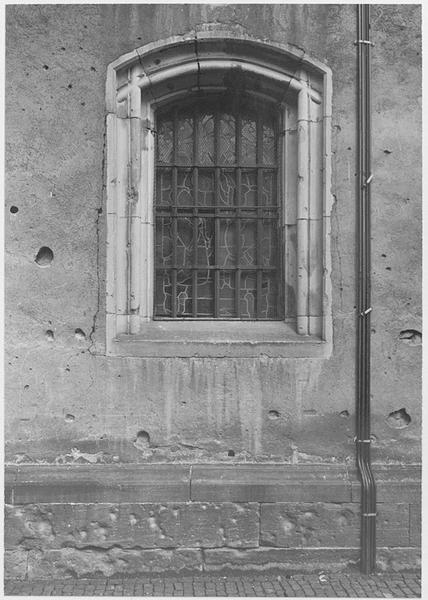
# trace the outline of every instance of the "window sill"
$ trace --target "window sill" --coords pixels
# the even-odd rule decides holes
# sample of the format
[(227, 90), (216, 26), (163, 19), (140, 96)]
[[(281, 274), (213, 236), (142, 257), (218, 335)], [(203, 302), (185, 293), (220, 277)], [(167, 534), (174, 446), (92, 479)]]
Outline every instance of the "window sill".
[(172, 357), (184, 358), (195, 357), (211, 357), (215, 358), (230, 357), (244, 358), (265, 356), (271, 358), (327, 358), (331, 352), (331, 344), (315, 336), (302, 336), (297, 334), (289, 324), (281, 321), (260, 322), (218, 321), (157, 321), (143, 324), (141, 334), (120, 334), (110, 343), (109, 354), (114, 356), (155, 357), (161, 358)]

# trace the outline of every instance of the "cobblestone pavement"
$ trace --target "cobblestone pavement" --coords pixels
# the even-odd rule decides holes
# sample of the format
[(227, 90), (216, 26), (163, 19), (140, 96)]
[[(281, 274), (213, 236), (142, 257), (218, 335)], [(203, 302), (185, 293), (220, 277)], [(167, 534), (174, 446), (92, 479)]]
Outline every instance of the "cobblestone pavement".
[(336, 597), (341, 598), (352, 597), (375, 598), (415, 598), (421, 595), (420, 575), (415, 573), (385, 573), (378, 575), (364, 576), (360, 574), (329, 573), (300, 575), (247, 573), (238, 575), (215, 575), (211, 574), (190, 576), (140, 577), (118, 577), (103, 579), (76, 579), (25, 581), (5, 580), (5, 595), (37, 596), (158, 596), (213, 597), (238, 597), (242, 596), (257, 597)]

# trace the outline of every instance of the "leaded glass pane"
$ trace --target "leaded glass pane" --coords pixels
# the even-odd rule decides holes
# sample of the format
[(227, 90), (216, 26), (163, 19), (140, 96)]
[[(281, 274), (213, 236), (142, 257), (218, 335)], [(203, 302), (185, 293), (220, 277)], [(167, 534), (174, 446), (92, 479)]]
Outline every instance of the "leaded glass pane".
[(245, 271), (241, 273), (240, 298), (240, 310), (242, 318), (256, 318), (256, 303), (257, 281), (256, 271)]
[(273, 165), (275, 162), (275, 140), (274, 129), (272, 125), (264, 124), (262, 129), (263, 133), (262, 148), (263, 164), (268, 165)]
[(177, 129), (177, 160), (178, 164), (192, 164), (193, 160), (193, 117), (189, 116), (183, 116), (178, 118)]
[(192, 275), (191, 271), (182, 269), (177, 269), (177, 280), (176, 285), (177, 289), (176, 304), (177, 316), (185, 316), (192, 317)]
[(225, 268), (230, 267), (236, 267), (237, 263), (237, 223), (235, 219), (219, 219), (218, 230), (219, 228), (218, 236), (219, 238), (217, 242), (218, 250), (218, 258), (216, 262), (218, 265)]
[(172, 219), (170, 218), (161, 217), (156, 220), (155, 251), (155, 261), (157, 266), (164, 267), (172, 267), (173, 249), (173, 240)]
[(198, 227), (197, 250), (197, 266), (203, 266), (214, 265), (215, 263), (214, 227), (213, 219), (209, 218), (198, 218)]
[(218, 199), (220, 204), (227, 206), (233, 206), (235, 203), (236, 187), (235, 174), (234, 172), (226, 171), (222, 170), (220, 174), (219, 181)]
[(198, 169), (198, 205), (207, 207), (215, 205), (215, 176), (214, 171), (210, 170), (202, 169)]
[(162, 169), (157, 171), (156, 184), (156, 201), (158, 206), (166, 205), (170, 205), (172, 202), (172, 174), (170, 169)]
[(219, 277), (219, 311), (220, 317), (227, 318), (235, 317), (235, 273), (231, 271), (220, 270)]
[(172, 289), (170, 272), (165, 270), (156, 272), (155, 293), (156, 302), (155, 307), (155, 315), (167, 317), (172, 315)]
[(199, 136), (198, 143), (200, 164), (209, 166), (214, 165), (214, 113), (209, 113), (200, 115), (199, 120)]
[(177, 175), (177, 206), (192, 206), (194, 202), (193, 193), (193, 175), (191, 171), (178, 170)]
[(173, 159), (173, 120), (164, 120), (159, 123), (157, 134), (157, 146), (158, 150), (157, 155), (157, 159), (159, 163), (171, 163)]
[(251, 164), (255, 165), (257, 161), (256, 162), (257, 139), (257, 132), (256, 123), (255, 119), (249, 118), (242, 118), (241, 150), (242, 154), (241, 159), (243, 164), (247, 165)]
[(258, 202), (257, 175), (257, 170), (251, 171), (243, 171), (241, 175), (241, 206), (250, 207), (256, 207)]
[(197, 278), (198, 302), (198, 312), (201, 317), (214, 317), (214, 280), (212, 271), (199, 271)]
[(276, 204), (276, 191), (275, 187), (276, 183), (276, 175), (274, 171), (270, 171), (264, 170), (262, 176), (262, 204), (266, 206), (272, 206)]
[(177, 218), (177, 229), (176, 252), (176, 267), (191, 267), (193, 263), (193, 226), (191, 218)]
[(219, 117), (219, 154), (218, 163), (227, 165), (235, 163), (235, 146), (236, 142), (235, 121), (235, 116), (228, 114), (221, 114)]
[(256, 265), (257, 263), (257, 220), (255, 219), (241, 220), (240, 233), (241, 242), (240, 246), (241, 260), (241, 265), (246, 267)]

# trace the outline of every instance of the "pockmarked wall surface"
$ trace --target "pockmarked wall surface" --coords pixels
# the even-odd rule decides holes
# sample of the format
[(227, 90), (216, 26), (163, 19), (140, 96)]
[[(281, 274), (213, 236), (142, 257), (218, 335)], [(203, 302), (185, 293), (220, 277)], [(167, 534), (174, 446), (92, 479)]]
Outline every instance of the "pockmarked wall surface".
[[(348, 560), (356, 560), (358, 543), (358, 481), (351, 473), (355, 463), (356, 264), (356, 7), (352, 5), (144, 5), (8, 6), (6, 13), (6, 396), (5, 419), (6, 460), (11, 478), (10, 517), (14, 532), (6, 544), (13, 576), (45, 576), (56, 572), (81, 575), (87, 573), (86, 546), (100, 546), (92, 571), (113, 572), (165, 568), (171, 546), (179, 545), (176, 568), (250, 563), (262, 547), (265, 565), (301, 560), (297, 552), (324, 546), (351, 548)], [(174, 35), (193, 36), (214, 28), (268, 42), (289, 44), (331, 68), (333, 85), (331, 131), (332, 152), (330, 264), (333, 334), (332, 355), (322, 358), (142, 358), (106, 356), (106, 66), (127, 52)], [(420, 461), (421, 410), (420, 391), (421, 353), (421, 142), (420, 7), (412, 5), (372, 5), (372, 59), (372, 459), (386, 483), (380, 497), (381, 547), (402, 547), (401, 560), (418, 541), (418, 495), (405, 496), (403, 474), (408, 474), (408, 491), (417, 479), (415, 467)], [(299, 482), (305, 473), (319, 483), (324, 477), (344, 484), (344, 496), (324, 495), (319, 484), (310, 495), (246, 490), (244, 471), (256, 462), (258, 480), (273, 468), (271, 483), (280, 471)], [(208, 512), (224, 511), (231, 524), (217, 523), (214, 541), (207, 532), (218, 517), (209, 517), (206, 533), (184, 537), (178, 524), (185, 528), (185, 510), (202, 524)], [(137, 469), (141, 476), (127, 497), (113, 493), (114, 482)], [(178, 482), (174, 492), (148, 474), (153, 463), (165, 463), (166, 480)], [(82, 474), (98, 484), (99, 496), (80, 483)], [(235, 492), (213, 491), (225, 475)], [(170, 521), (164, 533), (158, 517), (163, 505)], [(199, 555), (201, 547), (220, 548), (210, 559)], [(81, 502), (83, 509), (66, 517), (70, 502)], [(274, 523), (291, 524), (282, 537)], [(337, 529), (339, 538), (324, 539), (328, 529)], [(74, 532), (60, 530), (68, 517)], [(235, 548), (253, 548), (244, 558)], [(389, 513), (402, 519), (392, 528)], [(64, 503), (49, 514), (48, 503)], [(151, 481), (150, 493), (140, 482)], [(253, 529), (261, 517), (262, 531)], [(55, 493), (48, 481), (58, 481)]]

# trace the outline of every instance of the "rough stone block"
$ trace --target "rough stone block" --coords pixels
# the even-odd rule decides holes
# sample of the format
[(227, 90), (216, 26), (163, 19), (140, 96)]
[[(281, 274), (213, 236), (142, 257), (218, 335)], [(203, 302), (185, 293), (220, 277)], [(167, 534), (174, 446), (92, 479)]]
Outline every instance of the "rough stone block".
[(347, 477), (346, 471), (342, 466), (321, 465), (256, 465), (225, 466), (199, 465), (194, 467), (192, 473), (192, 484), (191, 488), (192, 500), (205, 501), (261, 502), (276, 502), (329, 501), (342, 502), (351, 501), (351, 484)]
[(297, 572), (309, 572), (323, 569), (337, 571), (343, 570), (357, 563), (359, 554), (359, 549), (343, 549), (313, 548), (299, 549), (277, 548), (264, 548), (241, 550), (221, 548), (205, 550), (205, 570), (210, 571), (217, 571), (225, 569), (250, 571), (255, 570), (262, 570), (279, 569)]
[(409, 512), (410, 518), (409, 520), (410, 524), (409, 545), (419, 547), (421, 546), (421, 504), (409, 504)]
[(115, 575), (149, 573), (179, 572), (201, 570), (202, 560), (201, 551), (194, 549), (179, 549), (171, 550), (159, 549), (155, 550), (125, 549), (115, 547), (108, 550), (100, 550), (91, 548), (83, 549), (67, 548), (48, 550), (44, 552), (33, 550), (29, 552), (28, 565), (28, 579), (58, 579), (66, 577), (111, 577)]
[(378, 548), (376, 554), (376, 565), (378, 570), (383, 571), (405, 571), (409, 570), (413, 571), (421, 569), (421, 553), (419, 548)]
[(15, 507), (6, 506), (5, 533), (6, 547), (11, 548), (19, 546), (27, 549), (58, 548), (68, 546), (82, 549), (89, 546), (105, 549), (118, 545), (123, 548), (138, 548), (205, 547), (258, 547), (259, 525), (258, 504), (247, 504), (178, 503), (168, 504), (44, 504)]
[(341, 504), (325, 503), (278, 503), (278, 504), (261, 504), (261, 545), (290, 548), (326, 546), (339, 547), (359, 547), (359, 528), (360, 524), (359, 511), (359, 505), (348, 503)]
[(25, 579), (27, 572), (28, 552), (18, 549), (10, 551), (6, 550), (4, 553), (4, 577), (11, 579)]
[[(350, 548), (359, 546), (360, 534), (360, 505), (355, 503), (277, 503), (277, 504), (261, 504), (261, 545), (288, 548), (311, 547), (341, 547)], [(409, 532), (409, 517), (408, 504), (380, 504), (378, 508), (377, 527), (377, 544), (385, 546), (408, 546)]]
[(169, 502), (190, 500), (190, 466), (163, 464), (151, 465), (105, 465), (23, 466), (19, 468), (16, 481), (13, 485), (13, 504), (21, 504), (51, 502), (57, 503), (68, 502)]
[[(409, 505), (405, 503), (396, 504), (384, 503), (380, 503), (377, 507), (377, 546), (404, 547), (409, 546)], [(396, 500), (392, 496), (389, 500)]]

